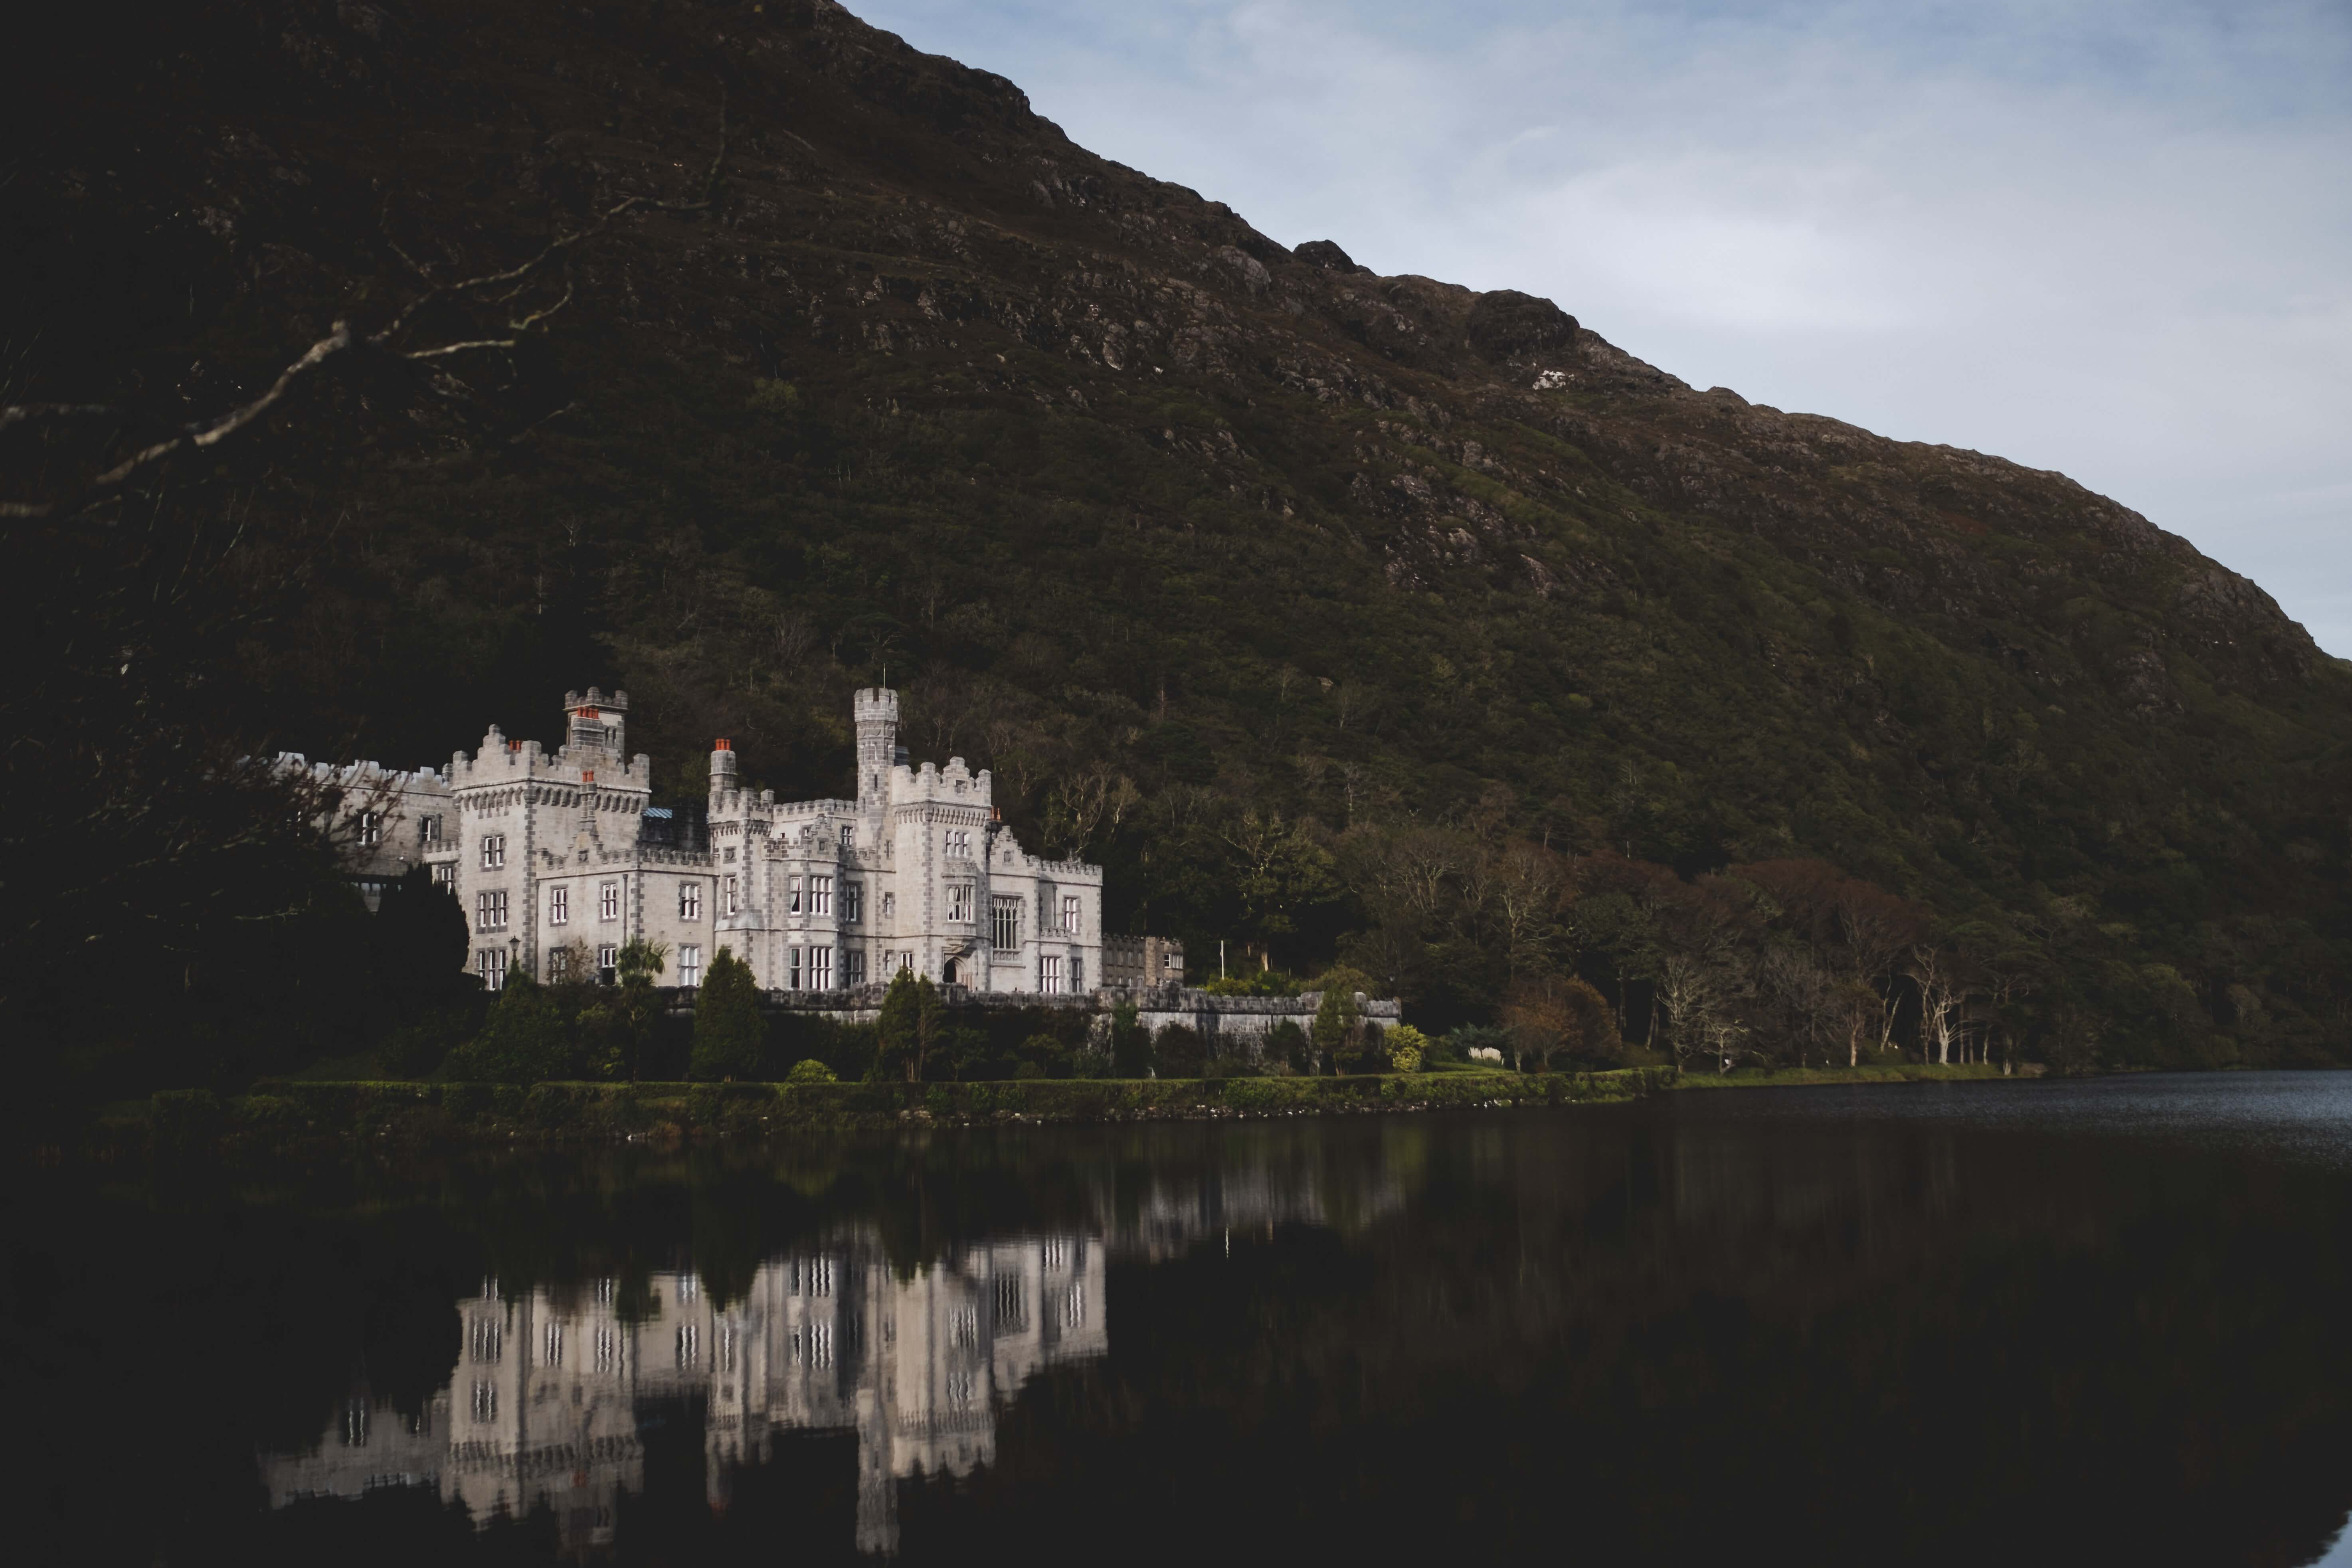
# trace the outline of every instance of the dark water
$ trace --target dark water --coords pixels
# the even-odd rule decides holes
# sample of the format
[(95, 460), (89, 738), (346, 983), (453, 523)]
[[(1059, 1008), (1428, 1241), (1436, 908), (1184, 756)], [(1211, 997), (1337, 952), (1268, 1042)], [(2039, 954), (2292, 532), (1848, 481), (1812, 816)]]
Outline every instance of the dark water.
[(2313, 1563), (2352, 1508), (2352, 1076), (2244, 1076), (1689, 1094), (1639, 1107), (1422, 1118), (955, 1134), (760, 1149), (20, 1176), (8, 1194), (5, 1360), (11, 1536), (80, 1560), (812, 1562), (889, 1551), (908, 1559), (1581, 1560), (1601, 1563)]

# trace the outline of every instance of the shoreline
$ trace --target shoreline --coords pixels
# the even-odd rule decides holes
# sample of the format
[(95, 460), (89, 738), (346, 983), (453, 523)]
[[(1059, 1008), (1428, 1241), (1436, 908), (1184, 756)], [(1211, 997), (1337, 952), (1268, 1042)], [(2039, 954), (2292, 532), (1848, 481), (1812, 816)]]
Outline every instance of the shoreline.
[(529, 1086), (404, 1080), (260, 1081), (249, 1094), (224, 1099), (204, 1090), (168, 1090), (113, 1108), (63, 1142), (43, 1141), (43, 1159), (78, 1154), (101, 1161), (147, 1154), (261, 1152), (363, 1143), (383, 1147), (543, 1146), (651, 1142), (656, 1145), (787, 1136), (805, 1131), (1256, 1119), (1620, 1104), (1677, 1091), (1916, 1082), (2018, 1081), (2042, 1076), (2036, 1063), (2011, 1076), (1987, 1064), (1902, 1064), (1818, 1068), (1737, 1069), (1728, 1075), (1683, 1072), (1674, 1066), (1537, 1074), (1483, 1069), (1339, 1077), (1154, 1079), (1018, 1079), (964, 1083), (550, 1082)]
[(128, 1112), (102, 1118), (90, 1129), (92, 1151), (125, 1154), (142, 1150), (256, 1150), (352, 1141), (399, 1146), (673, 1142), (787, 1135), (800, 1131), (1033, 1124), (1118, 1124), (1141, 1121), (1406, 1113), (1429, 1110), (1622, 1103), (1664, 1092), (1675, 1077), (1672, 1068), (1633, 1068), (1601, 1072), (1526, 1075), (1500, 1072), (1168, 1079), (1024, 1079), (961, 1083), (544, 1083), (530, 1086), (402, 1081), (262, 1082), (248, 1095), (225, 1100), (201, 1090), (160, 1091), (144, 1116)]
[(1846, 1084), (1886, 1084), (1905, 1082), (2014, 1082), (2044, 1078), (2047, 1070), (2042, 1063), (2024, 1063), (2012, 1073), (1989, 1063), (1917, 1064), (1870, 1064), (1863, 1067), (1739, 1068), (1727, 1075), (1682, 1072), (1672, 1088), (1680, 1090), (1744, 1088), (1816, 1087)]

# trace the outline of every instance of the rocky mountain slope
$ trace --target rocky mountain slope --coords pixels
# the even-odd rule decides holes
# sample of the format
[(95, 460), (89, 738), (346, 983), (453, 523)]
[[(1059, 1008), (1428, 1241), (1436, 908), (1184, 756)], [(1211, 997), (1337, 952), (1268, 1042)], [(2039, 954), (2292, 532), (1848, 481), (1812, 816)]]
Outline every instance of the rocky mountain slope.
[[(512, 338), (516, 348), (360, 363), (302, 390), (250, 436), (138, 491), (194, 496), (299, 563), (300, 594), (238, 642), (242, 686), (276, 742), (417, 764), (474, 742), (487, 722), (552, 734), (554, 694), (593, 679), (625, 684), (664, 777), (690, 795), (710, 735), (729, 733), (763, 784), (832, 792), (846, 766), (846, 690), (885, 676), (909, 689), (916, 750), (986, 764), (1030, 837), (1108, 860), (1132, 920), (1207, 939), (1252, 920), (1286, 962), (1311, 962), (1378, 911), (1329, 889), (1275, 920), (1237, 912), (1219, 880), (1251, 874), (1250, 823), (1326, 843), (1353, 828), (1431, 821), (1706, 869), (1812, 855), (2063, 961), (2144, 1009), (2189, 994), (2215, 1028), (2288, 1017), (2309, 1050), (2341, 1035), (2351, 678), (2252, 584), (2064, 476), (1685, 386), (1542, 299), (1370, 273), (1331, 240), (1285, 249), (1223, 205), (1076, 147), (1008, 81), (914, 49), (825, 0), (760, 4), (227, 0), (55, 18), (49, 68), (15, 95), (4, 248), (7, 401), (130, 401), (152, 421), (197, 416), (251, 395), (339, 318), (372, 331), (436, 282), (513, 266), (631, 195), (688, 203), (726, 136), (708, 212), (630, 211), (496, 301), (482, 291), (427, 305), (415, 342)], [(7, 455), (12, 482), (54, 486), (73, 448)], [(1171, 843), (1240, 845), (1222, 868)]]

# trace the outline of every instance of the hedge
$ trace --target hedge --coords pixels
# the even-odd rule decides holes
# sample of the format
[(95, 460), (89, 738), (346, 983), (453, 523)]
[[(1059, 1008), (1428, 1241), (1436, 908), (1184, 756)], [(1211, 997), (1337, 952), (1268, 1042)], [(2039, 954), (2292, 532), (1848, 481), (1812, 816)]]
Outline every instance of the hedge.
[(1588, 1074), (1517, 1075), (1499, 1072), (1167, 1079), (1019, 1079), (971, 1083), (545, 1082), (530, 1086), (462, 1082), (265, 1080), (243, 1100), (225, 1103), (201, 1091), (172, 1091), (153, 1097), (158, 1146), (202, 1144), (223, 1138), (268, 1142), (305, 1137), (370, 1137), (426, 1142), (491, 1137), (556, 1140), (719, 1132), (753, 1133), (810, 1128), (1010, 1121), (1081, 1122), (1220, 1116), (1273, 1116), (1560, 1104), (1632, 1100), (1659, 1091), (1673, 1081), (1672, 1068)]

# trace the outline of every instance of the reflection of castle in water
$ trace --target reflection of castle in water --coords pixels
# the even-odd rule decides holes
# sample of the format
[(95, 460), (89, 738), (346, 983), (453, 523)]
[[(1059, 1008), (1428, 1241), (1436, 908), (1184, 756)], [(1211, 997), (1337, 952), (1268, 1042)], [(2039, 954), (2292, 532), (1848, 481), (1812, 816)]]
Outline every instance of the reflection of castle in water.
[(777, 1432), (856, 1432), (858, 1472), (857, 1544), (868, 1552), (896, 1547), (895, 1483), (919, 1473), (963, 1475), (993, 1458), (996, 1416), (1036, 1371), (1107, 1351), (1106, 1255), (1153, 1263), (1223, 1236), (1265, 1234), (1288, 1223), (1353, 1229), (1399, 1208), (1421, 1131), (1392, 1126), (1387, 1171), (1333, 1181), (1311, 1139), (1261, 1147), (1123, 1190), (1107, 1168), (1085, 1177), (1087, 1229), (981, 1243), (898, 1276), (870, 1231), (762, 1265), (741, 1300), (717, 1305), (692, 1273), (655, 1274), (646, 1300), (623, 1301), (615, 1281), (591, 1282), (573, 1298), (543, 1290), (508, 1299), (488, 1282), (480, 1297), (458, 1302), (461, 1337), (453, 1381), (415, 1423), (361, 1396), (349, 1403), (311, 1455), (266, 1457), (263, 1476), (274, 1507), (314, 1497), (354, 1498), (382, 1487), (432, 1486), (482, 1521), (551, 1507), (567, 1549), (611, 1543), (619, 1492), (645, 1493), (643, 1424), (660, 1402), (697, 1396), (706, 1402), (705, 1481), (712, 1507), (725, 1507), (734, 1468), (765, 1460)]
[(608, 1279), (570, 1302), (541, 1290), (509, 1299), (487, 1281), (481, 1297), (458, 1302), (462, 1338), (453, 1382), (415, 1422), (354, 1399), (312, 1455), (268, 1457), (263, 1474), (273, 1505), (393, 1486), (436, 1486), (444, 1499), (464, 1502), (478, 1521), (551, 1506), (566, 1548), (610, 1543), (619, 1490), (644, 1491), (641, 1405), (696, 1394), (707, 1401), (706, 1473), (711, 1505), (724, 1507), (730, 1470), (763, 1459), (777, 1430), (854, 1429), (858, 1438), (858, 1546), (884, 1552), (896, 1547), (895, 1482), (919, 1473), (964, 1475), (993, 1456), (995, 1414), (1038, 1369), (1105, 1350), (1103, 1248), (1083, 1235), (1047, 1236), (985, 1244), (899, 1279), (868, 1243), (772, 1260), (758, 1269), (743, 1300), (714, 1303), (693, 1274), (655, 1274), (648, 1300), (625, 1305)]

